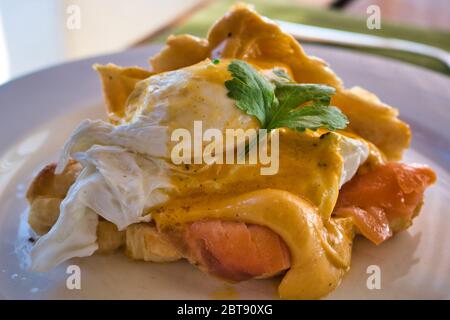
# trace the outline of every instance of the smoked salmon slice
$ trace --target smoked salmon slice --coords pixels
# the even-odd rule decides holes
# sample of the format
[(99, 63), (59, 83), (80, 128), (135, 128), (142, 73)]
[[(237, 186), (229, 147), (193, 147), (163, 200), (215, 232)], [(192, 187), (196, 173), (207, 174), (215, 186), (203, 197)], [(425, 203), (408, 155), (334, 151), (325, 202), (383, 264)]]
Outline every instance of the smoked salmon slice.
[(267, 227), (239, 222), (212, 220), (199, 221), (189, 225), (185, 233), (185, 239), (189, 252), (190, 260), (206, 272), (230, 281), (242, 281), (257, 277), (265, 277), (273, 275), (289, 268), (291, 264), (289, 251), (283, 240), (274, 232)]
[(392, 236), (393, 232), (397, 232), (405, 229), (411, 225), (413, 219), (418, 213), (423, 201), (423, 196), (425, 189), (436, 181), (436, 175), (429, 167), (422, 165), (410, 165), (399, 163), (386, 163), (365, 174), (358, 175), (344, 185), (340, 191), (337, 203), (334, 210), (334, 214), (340, 216), (351, 216), (360, 232), (367, 238), (376, 244), (381, 243)]

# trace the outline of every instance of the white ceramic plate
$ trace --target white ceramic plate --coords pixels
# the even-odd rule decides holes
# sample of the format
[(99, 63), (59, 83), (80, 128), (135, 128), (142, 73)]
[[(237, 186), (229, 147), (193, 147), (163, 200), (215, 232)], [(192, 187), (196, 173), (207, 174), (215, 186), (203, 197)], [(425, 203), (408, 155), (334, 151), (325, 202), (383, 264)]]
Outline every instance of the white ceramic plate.
[[(71, 63), (44, 70), (0, 86), (0, 297), (29, 299), (60, 298), (210, 299), (215, 298), (268, 299), (275, 298), (278, 279), (250, 281), (236, 285), (230, 285), (207, 276), (185, 262), (158, 264), (131, 261), (121, 254), (74, 259), (45, 274), (31, 274), (23, 268), (30, 245), (28, 241), (28, 228), (23, 218), (26, 213), (27, 205), (24, 195), (28, 183), (43, 165), (54, 160), (63, 142), (83, 118), (104, 118), (100, 83), (91, 65), (96, 62), (104, 63), (111, 62), (121, 65), (145, 65), (148, 57), (159, 48), (144, 47), (126, 52)], [(382, 299), (450, 298), (450, 78), (422, 69), (394, 61), (332, 48), (306, 46), (307, 52), (324, 58), (349, 86), (358, 84), (378, 94), (382, 100), (400, 109), (402, 119), (411, 124), (414, 136), (411, 149), (405, 154), (405, 161), (425, 163), (433, 167), (438, 175), (438, 183), (427, 191), (425, 204), (421, 216), (416, 219), (412, 228), (378, 247), (359, 237), (354, 246), (352, 268), (339, 288), (327, 298)], [(67, 290), (66, 285), (66, 267), (75, 263), (81, 267), (81, 290)], [(369, 290), (366, 285), (369, 265), (378, 265), (381, 271), (381, 290)]]

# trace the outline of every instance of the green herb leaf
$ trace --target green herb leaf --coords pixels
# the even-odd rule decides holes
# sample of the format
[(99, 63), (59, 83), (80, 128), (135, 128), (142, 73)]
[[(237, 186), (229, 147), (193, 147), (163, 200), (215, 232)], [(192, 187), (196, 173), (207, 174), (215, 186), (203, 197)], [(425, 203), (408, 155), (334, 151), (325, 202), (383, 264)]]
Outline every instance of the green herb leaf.
[(335, 93), (335, 89), (329, 86), (312, 84), (306, 84), (286, 83), (280, 82), (276, 84), (275, 94), (279, 102), (274, 111), (271, 121), (268, 125), (269, 129), (275, 128), (279, 117), (283, 117), (288, 114), (291, 110), (309, 102), (314, 106), (329, 106), (331, 99), (331, 95)]
[(272, 71), (273, 74), (279, 78), (280, 78), (281, 81), (286, 81), (291, 82), (292, 80), (288, 74), (282, 69), (280, 68), (274, 68)]
[(282, 109), (291, 109), (299, 106), (305, 103), (310, 101), (316, 104), (321, 105), (329, 105), (331, 100), (331, 95), (335, 94), (335, 89), (326, 85), (310, 84), (284, 83), (278, 83), (276, 87), (275, 94), (279, 101), (279, 107)]
[(305, 129), (316, 130), (320, 128), (325, 128), (329, 130), (344, 129), (348, 123), (348, 121), (346, 117), (338, 108), (330, 106), (324, 106), (312, 105), (300, 108), (300, 109), (279, 114), (278, 118), (274, 118), (271, 124), (272, 128), (269, 129), (286, 127), (300, 131), (304, 131)]
[(284, 72), (277, 75), (276, 68), (273, 72), (281, 81), (275, 80), (271, 82), (244, 61), (236, 60), (229, 64), (228, 69), (234, 78), (225, 82), (229, 97), (236, 100), (236, 106), (247, 114), (255, 116), (260, 122), (262, 128), (272, 129), (285, 127), (301, 131), (306, 129), (315, 130), (319, 128), (326, 128), (330, 130), (344, 129), (348, 123), (347, 117), (336, 107), (330, 107), (331, 96), (335, 93), (335, 89), (326, 85), (312, 84), (299, 84), (291, 82)]
[(228, 70), (232, 73), (233, 79), (226, 81), (225, 85), (228, 90), (228, 96), (236, 101), (236, 106), (243, 111), (250, 115), (254, 116), (259, 120), (261, 127), (266, 128), (275, 100), (274, 85), (261, 75), (257, 71), (244, 61), (236, 60), (229, 63)]

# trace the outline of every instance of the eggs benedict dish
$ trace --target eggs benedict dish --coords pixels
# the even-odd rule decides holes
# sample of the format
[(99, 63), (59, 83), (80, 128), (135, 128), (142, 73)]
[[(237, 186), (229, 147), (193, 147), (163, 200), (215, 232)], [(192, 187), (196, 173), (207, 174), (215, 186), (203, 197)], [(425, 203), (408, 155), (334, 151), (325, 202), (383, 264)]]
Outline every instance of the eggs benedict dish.
[[(428, 166), (398, 162), (409, 143), (411, 134), (408, 125), (397, 118), (398, 111), (383, 103), (373, 94), (361, 88), (346, 89), (335, 73), (320, 59), (308, 56), (294, 38), (282, 32), (276, 24), (260, 16), (249, 6), (239, 3), (211, 27), (206, 40), (187, 35), (171, 36), (162, 51), (150, 59), (151, 69), (111, 65), (94, 65), (101, 78), (109, 121), (84, 120), (63, 145), (58, 162), (47, 165), (35, 178), (28, 189), (27, 198), (30, 204), (29, 224), (39, 237), (31, 252), (31, 270), (44, 272), (71, 258), (122, 251), (130, 258), (152, 262), (167, 262), (186, 259), (205, 273), (233, 282), (282, 275), (278, 294), (285, 299), (314, 299), (323, 297), (336, 288), (351, 265), (351, 252), (355, 235), (363, 236), (378, 245), (410, 226), (420, 211), (426, 188), (435, 182), (436, 176)], [(258, 158), (275, 154), (277, 159), (276, 172), (263, 174), (264, 161), (250, 162), (252, 155)], [(228, 145), (228, 132), (242, 132), (255, 129), (256, 135), (248, 135), (236, 145)], [(201, 121), (203, 136), (196, 133), (196, 124)], [(187, 140), (173, 134), (183, 128)], [(265, 153), (254, 146), (263, 140)], [(174, 154), (180, 153), (183, 161), (174, 161)]]

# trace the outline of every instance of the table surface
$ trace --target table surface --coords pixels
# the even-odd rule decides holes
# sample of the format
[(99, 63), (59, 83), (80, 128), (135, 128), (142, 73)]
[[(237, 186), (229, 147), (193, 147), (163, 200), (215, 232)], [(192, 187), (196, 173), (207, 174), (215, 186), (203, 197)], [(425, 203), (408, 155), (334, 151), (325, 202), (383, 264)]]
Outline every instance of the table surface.
[[(180, 21), (179, 17), (186, 16), (207, 2), (212, 0), (134, 0), (130, 3), (119, 0), (39, 0), (1, 0), (0, 5), (0, 84), (27, 73), (58, 63), (121, 50), (127, 47), (175, 20)], [(368, 4), (376, 4), (381, 7), (382, 19), (450, 30), (450, 0), (352, 0), (342, 10), (358, 15), (365, 15)], [(336, 0), (291, 0), (295, 3), (310, 5), (327, 8)], [(80, 29), (71, 29), (66, 26), (73, 15), (70, 10), (74, 4), (79, 10)]]

